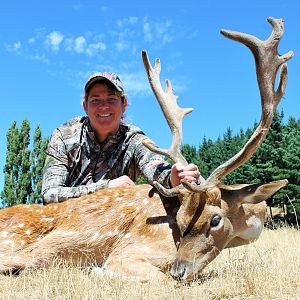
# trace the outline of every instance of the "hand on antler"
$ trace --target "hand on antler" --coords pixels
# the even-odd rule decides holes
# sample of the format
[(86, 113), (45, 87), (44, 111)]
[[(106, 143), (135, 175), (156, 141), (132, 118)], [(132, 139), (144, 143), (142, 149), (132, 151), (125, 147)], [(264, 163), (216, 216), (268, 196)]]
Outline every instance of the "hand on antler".
[(200, 176), (200, 172), (197, 166), (193, 164), (189, 164), (185, 166), (179, 163), (177, 163), (172, 166), (170, 180), (172, 187), (176, 187), (176, 186), (180, 185), (182, 178), (190, 183), (195, 184), (197, 183)]

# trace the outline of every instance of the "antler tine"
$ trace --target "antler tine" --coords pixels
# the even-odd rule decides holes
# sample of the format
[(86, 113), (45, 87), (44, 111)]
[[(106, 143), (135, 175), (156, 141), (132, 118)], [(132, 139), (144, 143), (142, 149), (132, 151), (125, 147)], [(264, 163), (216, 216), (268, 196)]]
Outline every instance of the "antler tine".
[(154, 152), (168, 157), (174, 161), (174, 162), (178, 162), (184, 165), (188, 165), (185, 159), (182, 155), (180, 151), (180, 146), (182, 142), (182, 125), (183, 117), (189, 113), (194, 109), (190, 108), (182, 108), (178, 106), (176, 101), (178, 97), (173, 94), (172, 86), (170, 81), (166, 79), (166, 91), (163, 91), (160, 80), (160, 75), (161, 67), (160, 60), (156, 59), (154, 69), (151, 65), (148, 58), (147, 52), (143, 49), (142, 54), (143, 62), (147, 73), (150, 85), (161, 108), (171, 130), (172, 134), (172, 143), (169, 149), (164, 149), (156, 147), (153, 143), (148, 140), (143, 141), (144, 145)]
[(159, 193), (167, 197), (174, 197), (179, 195), (182, 188), (182, 185), (177, 186), (173, 188), (169, 189), (166, 188), (156, 181), (154, 181), (153, 184), (153, 186), (157, 189)]
[[(254, 56), (256, 67), (257, 79), (260, 92), (262, 109), (261, 120), (258, 126), (249, 140), (243, 148), (234, 156), (214, 170), (207, 180), (207, 184), (216, 184), (224, 177), (246, 162), (251, 158), (265, 138), (270, 128), (271, 124), (276, 108), (284, 94), (287, 82), (287, 65), (284, 63), (293, 56), (292, 50), (283, 55), (279, 55), (277, 49), (281, 38), (283, 34), (283, 19), (276, 19), (271, 17), (267, 19), (272, 26), (273, 30), (269, 38), (265, 42), (251, 35), (234, 31), (220, 30), (223, 35), (231, 39), (239, 42), (245, 45), (250, 49)], [(278, 70), (280, 66), (279, 82), (276, 91), (274, 88), (276, 76)]]
[[(151, 87), (160, 106), (172, 133), (172, 143), (169, 149), (164, 149), (156, 147), (154, 143), (150, 139), (146, 139), (142, 142), (147, 148), (154, 152), (165, 156), (177, 163), (181, 163), (183, 165), (187, 165), (187, 162), (179, 150), (182, 143), (182, 125), (183, 117), (192, 111), (192, 108), (182, 108), (177, 105), (177, 98), (179, 97), (174, 95), (170, 80), (166, 80), (166, 91), (163, 91), (160, 80), (161, 65), (159, 59), (156, 59), (154, 69), (151, 65), (148, 58), (147, 52), (143, 49), (142, 53), (142, 57), (145, 68), (147, 72), (149, 82)], [(165, 188), (157, 182), (153, 182), (153, 184), (161, 194), (167, 197), (173, 197), (180, 194), (181, 185), (170, 189)]]

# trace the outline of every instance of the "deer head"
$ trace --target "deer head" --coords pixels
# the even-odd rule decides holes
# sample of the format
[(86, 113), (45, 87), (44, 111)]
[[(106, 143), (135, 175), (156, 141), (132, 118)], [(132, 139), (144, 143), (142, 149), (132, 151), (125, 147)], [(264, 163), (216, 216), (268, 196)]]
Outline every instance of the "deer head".
[[(286, 63), (293, 55), (292, 51), (280, 56), (277, 50), (283, 31), (283, 19), (268, 18), (268, 22), (272, 25), (273, 30), (269, 38), (263, 41), (249, 34), (225, 30), (221, 30), (221, 34), (245, 45), (249, 48), (254, 56), (256, 67), (257, 78), (261, 99), (262, 112), (260, 123), (246, 144), (238, 153), (214, 170), (206, 180), (201, 177), (197, 185), (182, 180), (181, 185), (171, 189), (167, 189), (154, 181), (155, 188), (166, 197), (178, 197), (181, 203), (177, 216), (177, 222), (181, 235), (181, 240), (171, 273), (174, 278), (180, 279), (191, 280), (212, 260), (219, 254), (222, 249), (243, 244), (256, 239), (259, 235), (262, 229), (265, 216), (265, 205), (264, 201), (274, 194), (279, 189), (287, 184), (287, 180), (281, 180), (265, 184), (261, 184), (230, 186), (225, 186), (220, 183), (223, 178), (248, 161), (260, 146), (269, 131), (276, 108), (284, 94), (287, 82), (287, 67)], [(173, 94), (171, 82), (166, 80), (166, 90), (164, 91), (160, 82), (160, 73), (161, 69), (160, 60), (156, 58), (155, 67), (151, 66), (146, 51), (142, 51), (142, 57), (151, 87), (157, 99), (172, 132), (172, 143), (170, 149), (163, 149), (156, 147), (152, 141), (145, 140), (144, 145), (153, 151), (168, 157), (174, 161), (186, 165), (186, 161), (180, 152), (180, 147), (182, 140), (182, 121), (184, 116), (191, 112), (192, 108), (182, 108), (178, 106), (176, 101), (178, 97)], [(280, 67), (278, 87), (274, 88), (277, 71)]]

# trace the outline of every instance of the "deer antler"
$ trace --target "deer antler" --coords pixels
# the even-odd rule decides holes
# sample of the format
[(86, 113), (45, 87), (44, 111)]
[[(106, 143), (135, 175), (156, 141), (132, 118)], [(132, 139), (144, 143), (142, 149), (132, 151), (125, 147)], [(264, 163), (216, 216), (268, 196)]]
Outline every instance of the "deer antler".
[(193, 111), (193, 108), (182, 108), (177, 105), (177, 98), (179, 97), (174, 95), (171, 83), (169, 80), (166, 80), (166, 91), (163, 91), (160, 80), (160, 75), (161, 67), (160, 60), (156, 59), (154, 69), (151, 65), (148, 58), (147, 52), (143, 49), (142, 54), (143, 62), (146, 70), (151, 87), (157, 99), (165, 117), (171, 130), (172, 134), (172, 143), (170, 149), (164, 149), (155, 147), (153, 143), (145, 140), (143, 143), (146, 146), (151, 150), (155, 152), (168, 157), (175, 162), (178, 162), (184, 165), (187, 165), (187, 162), (180, 152), (179, 148), (182, 142), (182, 125), (183, 117), (189, 113)]
[[(206, 185), (211, 185), (218, 184), (221, 179), (248, 161), (254, 154), (265, 138), (270, 128), (273, 117), (277, 107), (285, 91), (287, 80), (287, 65), (284, 63), (294, 55), (292, 51), (280, 56), (277, 51), (278, 45), (283, 34), (283, 19), (275, 19), (270, 17), (266, 20), (272, 25), (273, 29), (272, 34), (265, 42), (251, 35), (234, 31), (220, 30), (223, 35), (231, 39), (239, 42), (245, 45), (250, 49), (254, 56), (256, 67), (257, 79), (260, 91), (262, 108), (261, 121), (251, 137), (242, 149), (235, 155), (223, 164), (216, 168), (212, 173), (207, 180)], [(188, 183), (183, 184), (189, 189), (195, 191), (203, 190), (203, 187), (199, 186), (194, 187)], [(277, 90), (274, 89), (275, 82), (277, 71), (281, 65)]]
[[(147, 148), (154, 152), (165, 156), (177, 163), (181, 163), (183, 165), (187, 165), (187, 162), (180, 152), (180, 146), (182, 142), (182, 125), (183, 117), (192, 111), (192, 108), (182, 108), (177, 105), (177, 98), (179, 97), (174, 95), (170, 80), (166, 80), (166, 91), (164, 91), (161, 85), (160, 78), (161, 65), (159, 59), (156, 59), (154, 69), (151, 65), (148, 58), (147, 52), (143, 49), (142, 54), (143, 62), (148, 76), (149, 82), (171, 130), (172, 134), (172, 143), (169, 149), (164, 149), (156, 147), (154, 143), (150, 139), (146, 139), (142, 142)], [(159, 191), (159, 192), (168, 197), (172, 197), (178, 195), (181, 187), (176, 187), (172, 189), (166, 189), (157, 182), (153, 182), (153, 184)]]
[[(274, 114), (279, 103), (285, 92), (287, 81), (287, 65), (285, 64), (293, 55), (292, 50), (283, 55), (279, 55), (277, 48), (283, 33), (283, 19), (276, 19), (271, 17), (266, 20), (272, 25), (273, 30), (270, 36), (267, 40), (263, 41), (251, 35), (233, 31), (221, 30), (222, 35), (246, 45), (250, 49), (254, 56), (256, 67), (257, 79), (261, 97), (262, 112), (260, 123), (249, 140), (239, 152), (227, 161), (215, 169), (206, 181), (202, 178), (200, 185), (193, 185), (186, 181), (182, 180), (182, 185), (186, 188), (195, 192), (204, 191), (210, 186), (219, 184), (220, 180), (248, 161), (254, 154), (265, 138), (270, 128)], [(150, 143), (145, 143), (146, 146), (153, 151), (167, 156), (175, 161), (186, 162), (179, 151), (182, 137), (181, 126), (183, 116), (192, 110), (179, 108), (176, 104), (177, 97), (172, 94), (171, 82), (167, 81), (167, 89), (165, 94), (162, 90), (159, 77), (160, 71), (160, 62), (157, 58), (154, 69), (151, 67), (146, 52), (143, 50), (143, 59), (148, 75), (151, 86), (162, 109), (171, 129), (173, 136), (173, 141), (170, 150), (165, 150), (156, 148)], [(277, 71), (280, 68), (279, 80), (277, 89), (274, 89)]]
[[(260, 146), (269, 131), (274, 114), (279, 103), (284, 94), (287, 82), (287, 65), (284, 63), (294, 55), (292, 51), (280, 56), (277, 51), (278, 45), (283, 34), (283, 19), (276, 19), (271, 17), (266, 20), (272, 25), (273, 30), (271, 35), (266, 41), (262, 41), (251, 35), (238, 32), (222, 30), (221, 33), (225, 36), (231, 39), (239, 42), (247, 46), (252, 52), (255, 58), (257, 78), (261, 97), (262, 113), (260, 123), (247, 143), (236, 155), (220, 166), (209, 176), (208, 181), (213, 183), (217, 182), (224, 177), (249, 160)], [(277, 71), (281, 65), (278, 86), (276, 92), (274, 88)]]

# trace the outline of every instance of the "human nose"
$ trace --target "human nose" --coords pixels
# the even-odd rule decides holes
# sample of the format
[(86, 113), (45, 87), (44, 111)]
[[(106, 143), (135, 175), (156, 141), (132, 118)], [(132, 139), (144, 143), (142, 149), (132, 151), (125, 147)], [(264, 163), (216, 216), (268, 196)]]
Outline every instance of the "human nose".
[(98, 106), (101, 107), (109, 107), (110, 105), (109, 101), (107, 100), (101, 100), (100, 102), (99, 100)]
[(97, 101), (92, 101), (93, 106), (94, 106), (98, 108), (106, 108), (111, 106), (109, 100), (95, 100)]

